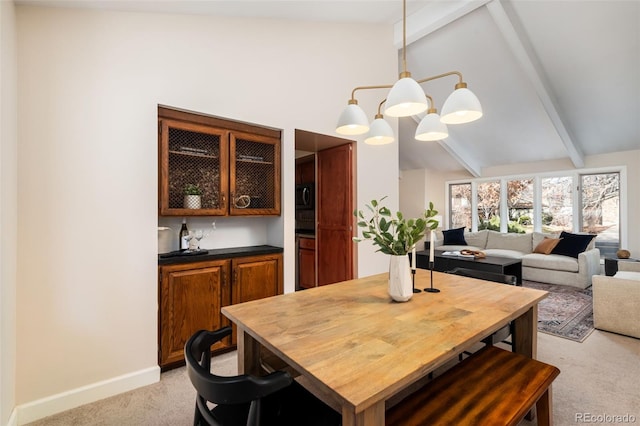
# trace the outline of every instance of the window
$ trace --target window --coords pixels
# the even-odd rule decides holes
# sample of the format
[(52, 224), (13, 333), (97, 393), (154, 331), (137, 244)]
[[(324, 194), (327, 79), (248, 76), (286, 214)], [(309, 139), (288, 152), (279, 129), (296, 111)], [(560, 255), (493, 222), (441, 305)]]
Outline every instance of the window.
[(620, 173), (581, 174), (580, 196), (581, 202), (581, 231), (596, 234), (596, 247), (599, 248), (602, 256), (614, 256), (620, 245)]
[(492, 180), (482, 179), (447, 183), (449, 202), (449, 228), (466, 227), (473, 231), (488, 229), (501, 232), (528, 233), (535, 231), (547, 233), (572, 232), (584, 232), (596, 235), (595, 245), (600, 251), (601, 257), (613, 257), (618, 249), (626, 244), (624, 191), (626, 187), (626, 168), (622, 166), (597, 169), (586, 169), (533, 175), (497, 177)]
[(533, 179), (523, 179), (519, 180), (511, 180), (507, 182), (507, 203), (509, 220), (508, 225), (508, 232), (519, 233), (529, 233), (533, 232), (533, 197), (534, 193), (533, 188)]
[(542, 219), (542, 232), (559, 232), (563, 230), (570, 232), (573, 230), (572, 186), (573, 179), (569, 176), (545, 178), (541, 179), (542, 195), (542, 203), (541, 207)]
[(501, 186), (500, 181), (493, 181), (491, 182), (485, 182), (478, 184), (477, 191), (478, 230), (488, 229), (500, 231), (500, 194)]
[(450, 199), (450, 204), (449, 208), (450, 216), (449, 218), (450, 228), (457, 228), (464, 227), (471, 231), (472, 226), (471, 193), (471, 183), (466, 183), (464, 184), (453, 184), (449, 185)]

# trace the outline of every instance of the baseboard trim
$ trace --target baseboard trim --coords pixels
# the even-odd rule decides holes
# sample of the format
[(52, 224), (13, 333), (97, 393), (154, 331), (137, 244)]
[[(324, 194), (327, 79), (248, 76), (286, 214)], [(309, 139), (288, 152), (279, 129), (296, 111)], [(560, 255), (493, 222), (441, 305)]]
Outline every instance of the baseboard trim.
[(16, 426), (18, 425), (17, 418), (17, 409), (14, 407), (8, 420), (7, 425), (8, 426)]
[(65, 411), (89, 403), (157, 382), (160, 380), (160, 368), (155, 366), (84, 386), (17, 406), (13, 412), (17, 411), (17, 425), (23, 425), (60, 412)]

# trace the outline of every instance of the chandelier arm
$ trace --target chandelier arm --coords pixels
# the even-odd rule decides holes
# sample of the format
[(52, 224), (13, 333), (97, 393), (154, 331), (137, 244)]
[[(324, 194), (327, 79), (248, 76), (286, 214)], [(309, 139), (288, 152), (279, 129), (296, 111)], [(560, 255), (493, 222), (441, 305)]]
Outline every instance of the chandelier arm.
[(459, 83), (463, 83), (463, 77), (461, 73), (457, 71), (452, 71), (434, 76), (428, 77), (423, 79), (415, 80), (420, 84), (429, 81), (441, 78), (452, 75), (457, 75), (459, 78)]
[(433, 99), (431, 96), (425, 93), (426, 98), (429, 100), (429, 107), (427, 111), (427, 114), (432, 113), (436, 113), (437, 111), (434, 104)]
[(351, 100), (355, 100), (355, 92), (358, 90), (380, 89), (382, 89), (392, 88), (394, 86), (392, 85), (376, 85), (374, 86), (360, 86), (353, 89), (351, 95)]

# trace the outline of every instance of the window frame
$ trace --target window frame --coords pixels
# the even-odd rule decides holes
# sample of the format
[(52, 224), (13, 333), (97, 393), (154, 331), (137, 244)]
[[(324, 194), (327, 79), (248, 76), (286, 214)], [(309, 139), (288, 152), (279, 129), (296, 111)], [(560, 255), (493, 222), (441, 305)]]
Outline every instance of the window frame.
[(450, 185), (471, 184), (471, 193), (472, 231), (477, 231), (478, 227), (477, 200), (477, 188), (480, 183), (499, 180), (501, 187), (501, 203), (500, 207), (501, 217), (500, 232), (506, 233), (508, 228), (507, 221), (501, 218), (508, 217), (506, 197), (507, 182), (511, 180), (533, 179), (533, 190), (534, 232), (541, 232), (542, 228), (542, 189), (541, 182), (543, 178), (568, 176), (572, 177), (572, 207), (573, 211), (572, 224), (572, 232), (580, 232), (582, 221), (581, 196), (581, 189), (582, 175), (609, 173), (619, 173), (620, 179), (620, 206), (619, 229), (620, 247), (626, 247), (628, 243), (628, 216), (627, 209), (628, 205), (627, 170), (626, 166), (603, 167), (521, 174), (464, 179), (448, 180), (444, 182), (445, 201), (444, 223), (443, 229), (448, 229), (450, 224), (451, 202)]

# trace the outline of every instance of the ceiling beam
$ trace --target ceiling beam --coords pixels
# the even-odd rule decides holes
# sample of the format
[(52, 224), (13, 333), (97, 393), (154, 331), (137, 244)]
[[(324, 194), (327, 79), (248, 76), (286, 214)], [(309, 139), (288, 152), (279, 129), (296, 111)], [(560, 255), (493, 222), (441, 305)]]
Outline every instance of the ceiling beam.
[(500, 0), (493, 0), (485, 5), (489, 12), (522, 69), (532, 84), (542, 104), (566, 150), (569, 157), (576, 168), (582, 168), (585, 164), (583, 154), (574, 142), (568, 130), (565, 126), (556, 104), (551, 87), (546, 80), (544, 72), (531, 48), (522, 41), (529, 41), (522, 35), (523, 31), (518, 32), (513, 22), (507, 14)]
[(438, 141), (439, 144), (475, 178), (481, 177), (481, 167), (478, 162), (474, 160), (472, 156), (469, 156), (468, 151), (463, 148), (450, 134), (446, 139)]
[[(460, 143), (449, 135), (446, 139), (437, 142), (461, 165), (474, 177), (481, 177), (481, 167), (479, 163), (473, 159), (466, 149), (459, 144)], [(422, 113), (411, 116), (411, 117), (418, 125), (422, 119), (426, 114)]]
[[(406, 31), (407, 45), (408, 45), (449, 24), (467, 14), (491, 1), (492, 0), (451, 0), (445, 1), (429, 2), (429, 5), (412, 14), (407, 16)], [(403, 44), (402, 27), (402, 20), (394, 25), (394, 44), (396, 48), (401, 49)]]

